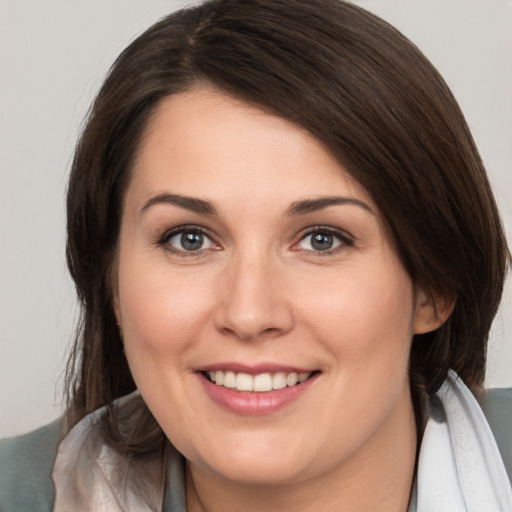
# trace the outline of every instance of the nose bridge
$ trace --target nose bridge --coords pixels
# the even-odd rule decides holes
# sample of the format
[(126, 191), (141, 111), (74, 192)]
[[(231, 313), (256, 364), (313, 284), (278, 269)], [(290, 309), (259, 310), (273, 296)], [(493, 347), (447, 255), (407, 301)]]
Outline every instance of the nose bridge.
[(293, 319), (290, 304), (286, 301), (285, 291), (282, 286), (281, 271), (276, 256), (272, 254), (270, 250), (259, 247), (235, 252), (225, 272), (222, 295), (217, 316), (217, 325), (219, 329), (233, 334), (242, 339), (253, 339), (262, 335), (279, 334), (287, 331), (293, 323)]

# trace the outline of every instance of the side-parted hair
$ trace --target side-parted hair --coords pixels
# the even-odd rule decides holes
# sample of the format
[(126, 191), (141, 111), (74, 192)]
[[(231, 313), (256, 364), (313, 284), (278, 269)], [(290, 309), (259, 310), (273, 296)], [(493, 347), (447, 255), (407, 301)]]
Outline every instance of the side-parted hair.
[[(133, 41), (116, 60), (91, 108), (73, 160), (67, 199), (68, 242), (67, 261), (83, 309), (67, 370), (69, 428), (88, 413), (136, 389), (125, 357), (113, 307), (113, 280), (123, 201), (141, 136), (163, 98), (201, 86), (208, 86), (300, 125), (317, 137), (348, 173), (364, 187), (378, 207), (392, 245), (415, 284), (434, 296), (456, 297), (454, 312), (436, 332), (414, 337), (409, 361), (412, 392), (435, 393), (451, 367), (471, 387), (483, 385), (488, 334), (501, 297), (509, 254), (496, 204), (481, 160), (458, 104), (438, 72), (414, 45), (390, 25), (362, 9), (342, 0), (211, 0), (166, 16)], [(130, 412), (134, 428), (126, 439), (116, 426), (120, 419), (112, 409), (108, 430), (112, 443), (137, 453), (159, 445), (163, 435), (141, 399), (137, 414)], [(155, 434), (149, 444), (147, 432)]]

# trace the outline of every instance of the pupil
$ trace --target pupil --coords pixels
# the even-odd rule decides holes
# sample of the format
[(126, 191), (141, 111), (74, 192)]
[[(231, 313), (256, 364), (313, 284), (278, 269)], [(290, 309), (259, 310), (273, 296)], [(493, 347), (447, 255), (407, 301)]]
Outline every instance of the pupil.
[(329, 234), (320, 233), (316, 233), (312, 238), (312, 243), (311, 241), (312, 247), (316, 250), (327, 250), (331, 248), (333, 244), (333, 236)]
[(181, 241), (182, 247), (186, 250), (197, 250), (201, 248), (203, 244), (203, 235), (200, 233), (189, 232), (187, 233), (183, 233), (181, 237)]

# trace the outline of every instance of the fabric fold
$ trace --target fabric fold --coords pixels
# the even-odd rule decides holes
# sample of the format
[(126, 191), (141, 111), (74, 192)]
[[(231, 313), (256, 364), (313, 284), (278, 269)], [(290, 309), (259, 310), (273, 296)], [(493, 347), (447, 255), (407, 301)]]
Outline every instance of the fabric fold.
[[(108, 410), (104, 407), (89, 415), (77, 424), (60, 443), (52, 474), (55, 488), (55, 497), (54, 512), (83, 512), (87, 511), (102, 512), (161, 512), (164, 492), (166, 471), (161, 454), (137, 459), (128, 457), (117, 452), (104, 441), (98, 425)], [(120, 403), (126, 402), (132, 395), (122, 398)]]
[(450, 370), (446, 380), (430, 402), (431, 413), (424, 432), (418, 465), (417, 484), (417, 512), (437, 512), (446, 510), (452, 512), (512, 512), (512, 492), (510, 482), (491, 430), (477, 401), (455, 372)]

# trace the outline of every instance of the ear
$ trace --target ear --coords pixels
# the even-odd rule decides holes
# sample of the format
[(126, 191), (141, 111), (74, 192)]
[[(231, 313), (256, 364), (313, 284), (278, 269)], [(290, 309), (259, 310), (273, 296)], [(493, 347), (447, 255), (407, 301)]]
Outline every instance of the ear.
[(424, 334), (435, 330), (445, 323), (453, 311), (456, 301), (456, 297), (452, 294), (440, 294), (432, 297), (418, 287), (416, 293), (416, 305), (414, 323), (414, 334)]

